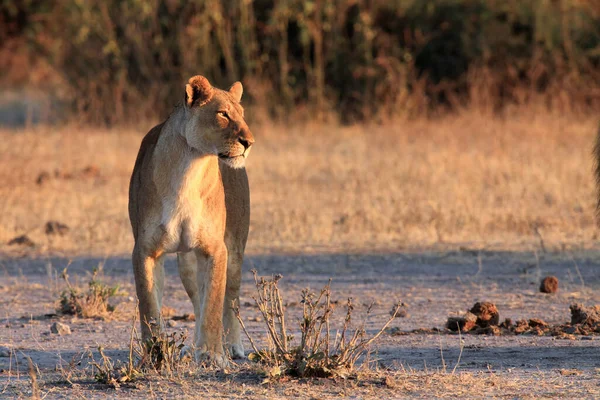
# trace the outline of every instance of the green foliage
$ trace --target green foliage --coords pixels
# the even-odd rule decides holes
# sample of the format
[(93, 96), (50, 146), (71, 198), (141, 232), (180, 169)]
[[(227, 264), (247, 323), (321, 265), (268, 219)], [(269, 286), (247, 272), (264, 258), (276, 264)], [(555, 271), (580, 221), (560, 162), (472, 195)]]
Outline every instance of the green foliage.
[(598, 104), (597, 89), (600, 83), (600, 8), (592, 1), (558, 0), (433, 0), (373, 0), (60, 0), (49, 2), (7, 0), (0, 4), (0, 16), (6, 20), (18, 19), (19, 29), (1, 28), (27, 36), (32, 53), (49, 61), (70, 89), (66, 97), (85, 119), (102, 125), (144, 117), (162, 118), (181, 100), (183, 83), (189, 76), (200, 73), (208, 77), (215, 85), (225, 87), (240, 78), (246, 85), (245, 101), (263, 106), (273, 116), (280, 116), (299, 104), (320, 119), (334, 109), (344, 121), (428, 112), (440, 105), (451, 106), (488, 97), (495, 107), (525, 101), (531, 94), (541, 94), (552, 100), (558, 92), (578, 104)]

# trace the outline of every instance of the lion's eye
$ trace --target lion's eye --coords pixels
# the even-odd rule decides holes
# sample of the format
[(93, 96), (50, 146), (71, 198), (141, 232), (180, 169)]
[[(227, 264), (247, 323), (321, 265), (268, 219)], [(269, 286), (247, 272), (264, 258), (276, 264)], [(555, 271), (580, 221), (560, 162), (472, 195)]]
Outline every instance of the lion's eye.
[(229, 120), (230, 119), (229, 116), (226, 111), (218, 111), (217, 114), (218, 115)]

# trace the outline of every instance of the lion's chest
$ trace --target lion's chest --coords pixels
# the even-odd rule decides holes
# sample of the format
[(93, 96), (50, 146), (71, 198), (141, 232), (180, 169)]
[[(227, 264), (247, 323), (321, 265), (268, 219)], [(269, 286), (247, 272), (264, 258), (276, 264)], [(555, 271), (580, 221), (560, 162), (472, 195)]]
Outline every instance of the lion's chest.
[(161, 227), (163, 231), (162, 243), (164, 251), (168, 253), (177, 252), (186, 252), (199, 247), (204, 237), (210, 235), (213, 228), (210, 219), (210, 211), (207, 205), (208, 200), (205, 186), (207, 177), (205, 167), (202, 162), (188, 160), (181, 167), (170, 179), (167, 188), (161, 196), (162, 211), (161, 216)]
[(193, 202), (186, 199), (175, 198), (164, 199), (161, 225), (164, 232), (162, 241), (165, 252), (169, 253), (176, 252), (186, 252), (198, 247), (201, 226), (202, 214), (202, 204), (198, 202)]

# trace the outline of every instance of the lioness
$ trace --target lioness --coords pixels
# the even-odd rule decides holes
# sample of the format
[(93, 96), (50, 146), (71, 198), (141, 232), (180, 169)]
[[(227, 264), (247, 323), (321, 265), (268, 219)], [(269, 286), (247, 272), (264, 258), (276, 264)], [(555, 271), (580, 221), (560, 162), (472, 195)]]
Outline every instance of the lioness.
[(185, 289), (193, 304), (196, 318), (194, 344), (196, 361), (209, 360), (222, 367), (227, 364), (221, 337), (225, 329), (228, 349), (234, 358), (244, 357), (239, 324), (230, 306), (232, 301), (239, 301), (241, 268), (249, 227), (249, 189), (247, 176), (244, 166), (254, 139), (244, 119), (244, 111), (240, 103), (243, 90), (240, 82), (234, 83), (228, 91), (214, 88), (204, 76), (193, 76), (186, 85), (183, 105), (177, 107), (167, 120), (149, 131), (142, 141), (131, 178), (129, 193), (129, 215), (135, 241), (132, 257), (143, 339), (149, 339), (161, 326), (160, 316), (164, 283), (163, 259), (166, 253), (177, 253), (179, 273)]

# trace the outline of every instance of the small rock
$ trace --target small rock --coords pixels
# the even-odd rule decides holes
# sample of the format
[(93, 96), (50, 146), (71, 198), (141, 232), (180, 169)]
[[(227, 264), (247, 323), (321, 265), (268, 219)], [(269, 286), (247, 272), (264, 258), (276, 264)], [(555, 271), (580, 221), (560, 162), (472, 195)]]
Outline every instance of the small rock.
[(540, 292), (545, 293), (556, 293), (558, 289), (559, 279), (554, 276), (547, 276), (541, 281), (540, 288)]
[(11, 350), (9, 347), (5, 346), (0, 346), (0, 357), (10, 357), (11, 355)]
[[(396, 312), (395, 317), (396, 318), (403, 318), (407, 317), (408, 313), (407, 312), (407, 305), (404, 303), (400, 303), (399, 307), (397, 308), (397, 305), (392, 306), (390, 313), (389, 311), (390, 316), (394, 316), (394, 312)], [(396, 308), (397, 309), (397, 313), (396, 310)]]
[(51, 327), (50, 329), (52, 333), (60, 335), (60, 336), (69, 335), (71, 334), (71, 330), (69, 326), (65, 324), (58, 322), (54, 322)]
[(48, 235), (54, 235), (56, 234), (62, 236), (66, 234), (69, 230), (70, 229), (67, 225), (57, 221), (48, 221), (45, 226), (45, 233)]
[(26, 235), (22, 235), (11, 239), (8, 243), (8, 245), (21, 245), (31, 247), (35, 247), (35, 243)]
[(454, 332), (456, 332), (460, 329), (461, 332), (468, 332), (476, 326), (477, 316), (470, 312), (466, 312), (463, 316), (453, 316), (449, 317), (446, 324), (446, 328)]
[(177, 326), (179, 324), (176, 321), (172, 320), (168, 320), (167, 322), (167, 326), (173, 328)]
[(548, 324), (544, 321), (540, 319), (536, 318), (531, 318), (533, 319), (529, 319), (528, 323), (531, 328), (536, 327), (547, 328), (548, 326)]
[(499, 323), (499, 313), (497, 308), (494, 303), (488, 302), (476, 302), (470, 311), (477, 316), (477, 320), (476, 324), (480, 327), (484, 328), (491, 325), (496, 327)]
[(540, 336), (544, 335), (547, 331), (547, 329), (543, 327), (539, 326), (532, 326), (531, 329), (530, 333), (533, 334)]
[(501, 324), (500, 325), (501, 328), (510, 329), (512, 325), (512, 319), (510, 318), (506, 318), (504, 322)]
[(576, 326), (568, 326), (570, 327), (566, 327), (563, 329), (564, 333), (569, 334), (579, 334), (580, 332), (579, 328)]
[(519, 334), (525, 333), (526, 332), (530, 329), (529, 324), (527, 320), (518, 320), (514, 329), (514, 333)]
[(570, 306), (571, 316), (571, 325), (580, 324), (585, 324), (590, 326), (594, 324), (600, 323), (600, 306), (586, 307), (581, 304), (574, 304)]
[(130, 302), (134, 302), (134, 300), (135, 300), (133, 296), (130, 296), (126, 299)]

